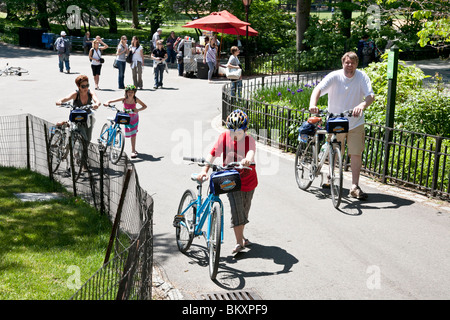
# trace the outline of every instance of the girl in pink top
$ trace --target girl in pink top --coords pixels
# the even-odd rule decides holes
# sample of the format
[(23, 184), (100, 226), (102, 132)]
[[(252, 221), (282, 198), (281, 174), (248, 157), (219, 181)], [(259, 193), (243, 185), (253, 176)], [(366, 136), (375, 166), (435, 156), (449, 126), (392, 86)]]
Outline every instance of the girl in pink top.
[[(135, 96), (137, 89), (134, 85), (128, 85), (125, 89), (125, 98), (119, 98), (112, 100), (107, 101), (104, 105), (106, 106), (114, 102), (123, 101), (124, 107), (124, 111), (130, 114), (130, 124), (125, 126), (125, 137), (131, 138), (131, 145), (132, 149), (131, 158), (136, 158), (138, 154), (136, 147), (136, 138), (138, 130), (139, 118), (139, 112), (144, 110), (148, 107), (141, 100)], [(141, 108), (137, 109), (136, 106), (137, 103), (141, 105)]]

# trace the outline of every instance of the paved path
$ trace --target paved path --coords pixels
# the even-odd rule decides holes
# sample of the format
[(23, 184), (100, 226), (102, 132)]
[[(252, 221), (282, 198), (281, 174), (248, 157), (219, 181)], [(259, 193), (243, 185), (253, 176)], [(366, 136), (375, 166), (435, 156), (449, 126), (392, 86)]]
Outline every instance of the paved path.
[[(153, 195), (155, 201), (154, 224), (154, 259), (164, 272), (166, 279), (184, 299), (192, 299), (203, 293), (231, 290), (252, 290), (265, 299), (450, 299), (450, 277), (448, 269), (450, 262), (450, 210), (447, 203), (432, 200), (364, 179), (363, 186), (370, 196), (369, 201), (361, 202), (345, 198), (340, 210), (333, 209), (329, 196), (315, 185), (307, 192), (300, 191), (294, 181), (292, 156), (258, 145), (258, 163), (259, 185), (255, 194), (246, 235), (255, 245), (235, 258), (230, 254), (234, 244), (232, 230), (226, 227), (218, 279), (215, 283), (209, 280), (204, 241), (196, 239), (189, 253), (185, 256), (177, 251), (172, 223), (179, 199), (186, 188), (196, 186), (189, 179), (190, 173), (199, 171), (199, 167), (186, 165), (181, 160), (183, 155), (205, 156), (218, 134), (217, 117), (220, 113), (222, 80), (209, 84), (205, 80), (180, 78), (174, 69), (165, 74), (165, 89), (153, 91), (152, 68), (146, 67), (144, 73), (144, 90), (137, 95), (150, 106), (141, 116), (137, 145), (140, 156), (135, 161), (142, 187)], [(60, 74), (57, 65), (57, 58), (52, 52), (0, 45), (0, 68), (6, 64), (28, 68), (30, 76), (0, 78), (1, 115), (31, 113), (53, 122), (67, 118), (67, 110), (57, 108), (53, 102), (75, 89), (74, 80), (78, 74), (87, 74), (93, 83), (88, 58), (78, 54), (71, 55), (72, 74)], [(102, 72), (99, 95), (102, 101), (122, 96), (124, 91), (116, 89), (117, 72), (112, 66), (113, 56), (106, 56)], [(98, 134), (102, 123), (111, 112), (103, 108), (96, 113), (97, 123), (94, 130), (94, 137)], [(129, 67), (126, 72), (126, 83), (132, 82)], [(348, 190), (349, 183), (347, 179), (343, 186)], [(224, 200), (226, 211), (229, 207), (225, 196)], [(129, 154), (129, 143), (125, 148)], [(227, 225), (229, 216), (226, 212)]]
[(432, 59), (430, 60), (404, 61), (408, 65), (414, 65), (422, 70), (426, 75), (433, 76), (438, 72), (442, 76), (444, 80), (448, 83), (450, 82), (450, 59), (445, 60), (439, 59)]

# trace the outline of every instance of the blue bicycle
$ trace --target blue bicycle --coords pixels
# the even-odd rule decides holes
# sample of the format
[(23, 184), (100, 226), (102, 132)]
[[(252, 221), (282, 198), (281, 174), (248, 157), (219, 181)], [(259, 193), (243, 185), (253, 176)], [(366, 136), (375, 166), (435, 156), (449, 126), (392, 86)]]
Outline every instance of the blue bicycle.
[(98, 140), (99, 145), (102, 147), (104, 152), (110, 147), (110, 160), (113, 164), (117, 164), (121, 157), (122, 156), (125, 144), (125, 138), (120, 126), (121, 125), (126, 125), (130, 123), (130, 116), (127, 112), (122, 112), (113, 105), (105, 106), (117, 112), (115, 118), (108, 118), (108, 122), (103, 125), (100, 136)]
[[(173, 224), (176, 229), (176, 239), (178, 248), (183, 254), (187, 251), (192, 243), (194, 237), (203, 235), (206, 241), (207, 247), (209, 254), (209, 273), (212, 280), (216, 279), (220, 257), (220, 250), (223, 239), (223, 204), (219, 196), (225, 193), (240, 190), (240, 177), (237, 169), (253, 169), (243, 166), (238, 162), (232, 162), (225, 166), (222, 166), (210, 163), (203, 158), (197, 158), (183, 157), (183, 160), (191, 161), (201, 166), (209, 165), (213, 171), (210, 177), (210, 191), (208, 196), (204, 200), (202, 196), (202, 185), (204, 181), (197, 181), (197, 173), (191, 174), (191, 180), (197, 182), (197, 197), (192, 190), (188, 189), (184, 192), (178, 207), (177, 215), (175, 215)], [(206, 232), (201, 229), (207, 221)]]

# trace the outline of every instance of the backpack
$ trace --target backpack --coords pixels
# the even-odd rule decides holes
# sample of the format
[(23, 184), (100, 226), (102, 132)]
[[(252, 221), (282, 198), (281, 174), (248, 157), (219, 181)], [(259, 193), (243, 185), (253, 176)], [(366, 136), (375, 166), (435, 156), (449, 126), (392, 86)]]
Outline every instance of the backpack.
[(371, 56), (373, 54), (374, 50), (374, 41), (364, 42), (364, 46), (362, 50), (362, 54), (365, 56)]
[[(56, 48), (59, 54), (63, 54), (69, 51), (71, 49), (69, 48), (70, 44), (68, 40), (67, 42), (64, 38), (61, 37), (57, 39), (56, 44)], [(64, 46), (61, 46), (62, 42), (64, 43)]]

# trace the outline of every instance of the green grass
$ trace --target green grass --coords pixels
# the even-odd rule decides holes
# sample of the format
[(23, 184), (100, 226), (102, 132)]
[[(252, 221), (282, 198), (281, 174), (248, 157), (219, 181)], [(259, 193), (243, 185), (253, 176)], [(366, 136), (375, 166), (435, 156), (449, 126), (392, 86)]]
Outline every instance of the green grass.
[[(71, 196), (58, 184), (51, 181), (46, 177), (28, 170), (0, 167), (0, 299), (5, 300), (21, 299), (58, 300), (69, 299), (75, 292), (74, 284), (77, 273), (73, 270), (79, 270), (80, 285), (87, 281), (102, 265), (109, 238), (111, 225), (107, 217), (101, 215), (93, 208), (82, 200)], [(65, 195), (61, 200), (22, 202), (13, 195), (19, 192), (61, 192)]]

